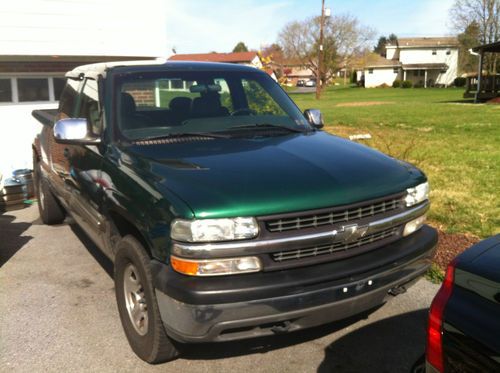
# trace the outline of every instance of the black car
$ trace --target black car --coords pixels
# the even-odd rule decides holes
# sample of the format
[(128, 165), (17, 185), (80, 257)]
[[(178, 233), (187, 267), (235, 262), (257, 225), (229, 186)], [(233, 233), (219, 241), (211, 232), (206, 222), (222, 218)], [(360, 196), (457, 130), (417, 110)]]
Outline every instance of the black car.
[(500, 372), (500, 235), (496, 235), (473, 246), (453, 260), (448, 267), (444, 282), (431, 304), (427, 334), (426, 365), (426, 372)]

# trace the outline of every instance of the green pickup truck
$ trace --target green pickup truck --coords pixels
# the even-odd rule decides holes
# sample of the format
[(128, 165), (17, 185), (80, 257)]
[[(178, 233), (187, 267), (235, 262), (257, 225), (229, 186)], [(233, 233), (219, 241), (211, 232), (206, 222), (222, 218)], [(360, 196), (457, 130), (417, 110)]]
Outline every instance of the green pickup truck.
[(285, 333), (331, 322), (375, 308), (392, 296), (403, 292), (428, 269), (437, 241), (436, 231), (423, 223), (429, 207), (429, 188), (425, 175), (414, 166), (392, 158), (367, 147), (323, 132), (322, 114), (313, 108), (302, 113), (290, 98), (266, 73), (247, 66), (211, 63), (145, 61), (105, 63), (82, 66), (68, 72), (58, 111), (37, 110), (32, 113), (44, 126), (34, 143), (33, 152), (36, 191), (41, 218), (45, 224), (60, 224), (68, 213), (114, 264), (114, 279), (119, 313), (126, 336), (135, 354), (153, 364), (175, 358), (182, 343), (225, 341)]

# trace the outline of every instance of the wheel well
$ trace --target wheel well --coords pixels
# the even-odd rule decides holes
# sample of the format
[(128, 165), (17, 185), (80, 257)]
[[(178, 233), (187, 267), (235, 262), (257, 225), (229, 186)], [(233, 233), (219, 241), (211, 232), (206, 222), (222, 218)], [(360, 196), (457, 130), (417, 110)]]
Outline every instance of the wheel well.
[(147, 252), (150, 257), (152, 257), (151, 249), (146, 240), (142, 234), (137, 227), (125, 218), (119, 214), (115, 212), (111, 211), (109, 214), (120, 236), (123, 237), (127, 235), (131, 235), (135, 237), (143, 246)]

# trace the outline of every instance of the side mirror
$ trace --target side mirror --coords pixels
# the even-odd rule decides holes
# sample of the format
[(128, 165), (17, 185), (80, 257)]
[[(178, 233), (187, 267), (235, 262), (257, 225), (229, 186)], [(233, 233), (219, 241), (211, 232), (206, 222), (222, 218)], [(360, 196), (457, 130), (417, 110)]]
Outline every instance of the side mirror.
[(95, 145), (100, 143), (100, 138), (94, 135), (89, 132), (87, 119), (82, 118), (69, 118), (65, 119), (62, 119), (56, 122), (53, 130), (55, 141), (62, 144), (85, 145)]
[(324, 127), (324, 123), (322, 114), (320, 110), (318, 109), (307, 109), (304, 111), (304, 115), (308, 122), (316, 128), (319, 129)]

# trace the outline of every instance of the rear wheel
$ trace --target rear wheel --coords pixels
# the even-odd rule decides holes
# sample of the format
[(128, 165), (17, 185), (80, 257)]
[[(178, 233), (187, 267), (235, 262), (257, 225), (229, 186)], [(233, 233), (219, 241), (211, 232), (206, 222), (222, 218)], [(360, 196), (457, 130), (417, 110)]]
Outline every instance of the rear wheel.
[(48, 225), (59, 224), (63, 222), (65, 218), (65, 212), (50, 189), (47, 181), (41, 176), (41, 172), (38, 165), (35, 165), (34, 179), (36, 197), (38, 201), (38, 207), (40, 216), (43, 223)]
[(140, 358), (149, 363), (160, 363), (174, 359), (179, 353), (174, 343), (166, 334), (158, 307), (154, 290), (149, 257), (142, 245), (133, 237), (133, 236), (127, 235), (119, 242), (115, 262), (115, 270), (114, 274), (116, 298), (121, 321), (127, 338), (132, 349)]

